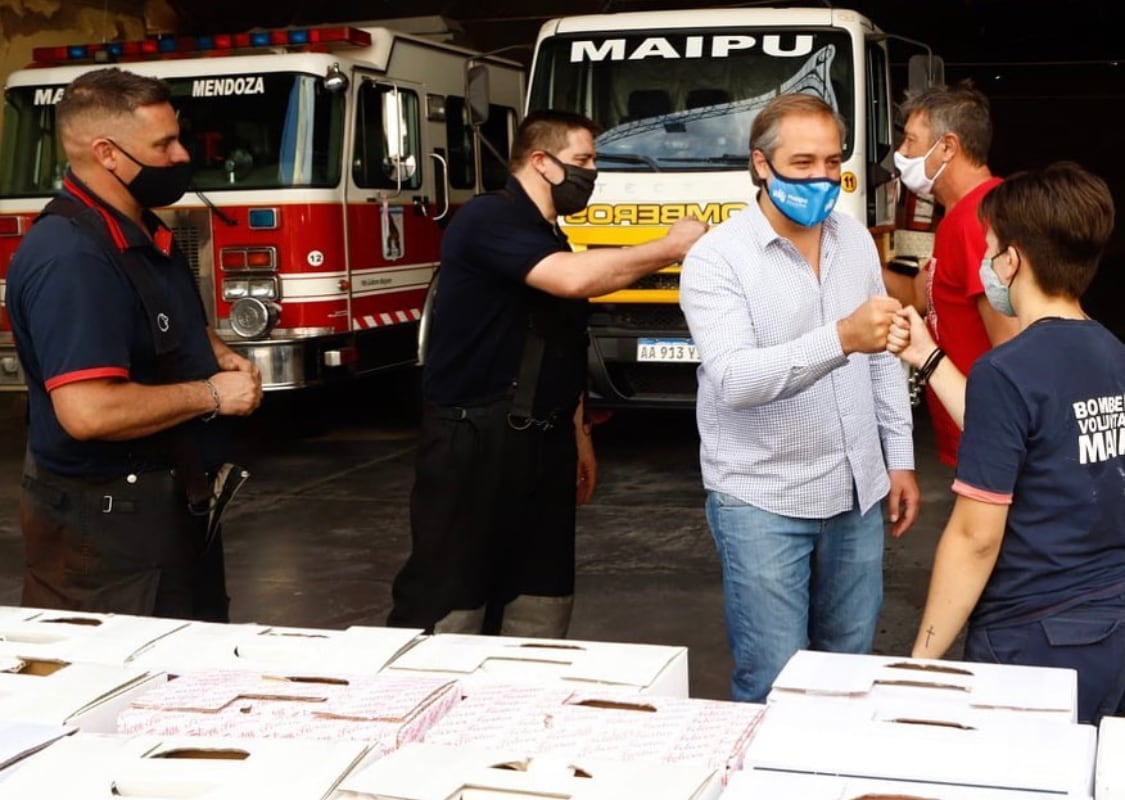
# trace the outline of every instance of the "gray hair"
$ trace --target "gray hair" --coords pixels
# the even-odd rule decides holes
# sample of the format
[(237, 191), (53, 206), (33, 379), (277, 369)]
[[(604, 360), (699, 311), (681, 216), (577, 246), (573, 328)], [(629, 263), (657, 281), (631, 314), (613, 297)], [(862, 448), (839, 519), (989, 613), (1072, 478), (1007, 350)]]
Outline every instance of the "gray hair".
[(956, 134), (966, 155), (974, 164), (981, 165), (987, 163), (992, 137), (992, 127), (989, 102), (986, 96), (967, 81), (955, 87), (935, 86), (916, 92), (909, 92), (901, 108), (903, 120), (907, 121), (915, 114), (921, 114), (929, 125), (934, 141), (947, 133)]

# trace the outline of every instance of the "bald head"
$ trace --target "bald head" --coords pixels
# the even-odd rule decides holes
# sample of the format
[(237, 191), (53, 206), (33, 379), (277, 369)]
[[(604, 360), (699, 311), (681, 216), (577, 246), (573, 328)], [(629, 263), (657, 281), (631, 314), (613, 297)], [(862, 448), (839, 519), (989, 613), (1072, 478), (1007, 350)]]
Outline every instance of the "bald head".
[(56, 106), (56, 120), (68, 159), (73, 163), (90, 159), (90, 144), (96, 139), (126, 133), (134, 122), (137, 110), (142, 107), (170, 103), (171, 94), (167, 84), (157, 79), (142, 76), (114, 67), (94, 70), (79, 76), (66, 87), (63, 97)]

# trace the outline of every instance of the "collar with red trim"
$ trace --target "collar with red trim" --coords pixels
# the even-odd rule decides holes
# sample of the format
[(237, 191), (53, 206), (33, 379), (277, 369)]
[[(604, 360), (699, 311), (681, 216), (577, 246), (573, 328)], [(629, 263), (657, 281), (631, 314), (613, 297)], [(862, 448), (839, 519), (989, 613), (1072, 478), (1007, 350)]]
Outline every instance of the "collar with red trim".
[(123, 251), (130, 248), (153, 246), (166, 257), (172, 252), (173, 237), (172, 231), (154, 214), (148, 210), (144, 210), (144, 221), (149, 231), (143, 231), (130, 219), (107, 203), (68, 170), (64, 178), (63, 187), (66, 193), (86, 206), (95, 209), (103, 219), (116, 246)]

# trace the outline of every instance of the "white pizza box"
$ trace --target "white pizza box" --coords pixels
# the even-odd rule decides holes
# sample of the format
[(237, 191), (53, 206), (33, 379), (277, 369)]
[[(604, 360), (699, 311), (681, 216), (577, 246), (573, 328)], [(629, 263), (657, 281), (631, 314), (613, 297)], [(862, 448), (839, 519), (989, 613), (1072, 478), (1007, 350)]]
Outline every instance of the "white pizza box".
[(477, 748), (453, 748), (424, 744), (411, 744), (381, 759), (363, 764), (344, 778), (333, 800), (523, 800), (623, 800), (628, 797), (649, 800), (716, 800), (721, 790), (719, 779), (713, 770), (697, 766), (632, 763), (593, 759), (570, 760)]
[(0, 720), (69, 725), (83, 731), (107, 733), (115, 731), (117, 713), (136, 695), (166, 680), (166, 674), (154, 674), (131, 667), (103, 664), (25, 659), (9, 656), (0, 656)]
[(192, 798), (196, 800), (322, 800), (331, 797), (339, 781), (367, 752), (362, 743), (285, 740), (234, 740), (218, 738), (125, 736), (115, 737), (78, 735), (59, 741), (27, 762), (0, 786), (0, 796), (16, 798), (56, 798), (70, 800), (107, 800), (116, 796), (161, 800), (168, 798)]
[(1116, 717), (1106, 716), (1101, 719), (1099, 727), (1094, 796), (1096, 800), (1125, 800), (1125, 717)]
[(153, 671), (163, 671), (175, 675), (187, 671), (212, 669), (214, 663), (222, 660), (237, 648), (239, 642), (269, 628), (255, 623), (225, 623), (190, 621), (172, 635), (164, 638), (133, 658), (133, 665)]
[(724, 774), (741, 768), (743, 754), (766, 707), (747, 703), (639, 694), (618, 689), (571, 689), (562, 685), (546, 686), (495, 683), (473, 687), (462, 701), (433, 726), (425, 736), (425, 742), (450, 747), (477, 747), (506, 752), (517, 750), (536, 756), (699, 765)]
[(774, 682), (767, 700), (768, 705), (814, 700), (821, 705), (826, 702), (859, 703), (878, 712), (880, 717), (906, 717), (932, 710), (998, 713), (1022, 718), (1036, 716), (1071, 722), (1077, 722), (1077, 672), (1071, 669), (1002, 665), (870, 655), (857, 655), (801, 650), (792, 657)]
[(1053, 793), (1029, 792), (917, 782), (756, 770), (749, 770), (733, 774), (720, 800), (968, 800), (1044, 800), (1069, 797), (1079, 800), (1089, 800), (1088, 796), (1061, 795)]
[(907, 722), (855, 718), (838, 712), (829, 704), (822, 715), (813, 717), (806, 708), (769, 705), (745, 754), (743, 768), (902, 781), (1053, 794), (1069, 797), (1088, 797), (1092, 794), (1096, 739), (1095, 727), (1036, 717), (1009, 718), (1006, 725), (997, 721), (985, 728), (968, 728), (916, 719)]
[(62, 725), (27, 722), (14, 722), (0, 721), (0, 780), (4, 779), (11, 772), (13, 767), (32, 755), (49, 746), (55, 741), (76, 732), (74, 728)]
[(438, 674), (458, 678), (467, 688), (478, 682), (528, 682), (543, 685), (560, 683), (575, 687), (616, 687), (647, 694), (688, 697), (688, 656), (686, 647), (641, 644), (450, 634), (437, 634), (420, 640), (388, 665), (387, 672)]
[(26, 658), (120, 665), (126, 664), (161, 640), (188, 625), (188, 620), (158, 618), (119, 614), (5, 607), (0, 614), (0, 656), (6, 655)]
[(241, 670), (259, 672), (279, 669), (308, 671), (328, 669), (355, 674), (375, 674), (422, 635), (422, 629), (414, 629), (355, 626), (342, 630), (245, 624), (230, 625), (193, 622), (157, 643), (135, 660), (139, 666), (178, 674), (190, 671), (217, 670)]
[(421, 740), (432, 725), (462, 699), (457, 681), (431, 676), (385, 675), (356, 675), (322, 672), (305, 674), (232, 671), (187, 672), (135, 698), (118, 716), (117, 729), (120, 733), (165, 736), (219, 736), (237, 738), (291, 738), (331, 741), (360, 741), (381, 752), (388, 752), (406, 743)]

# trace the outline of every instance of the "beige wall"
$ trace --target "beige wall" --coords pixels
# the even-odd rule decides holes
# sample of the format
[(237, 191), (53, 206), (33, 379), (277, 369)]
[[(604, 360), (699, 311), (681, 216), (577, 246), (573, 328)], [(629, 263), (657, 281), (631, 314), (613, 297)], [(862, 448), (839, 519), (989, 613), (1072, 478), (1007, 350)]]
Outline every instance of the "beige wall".
[(68, 44), (140, 39), (149, 34), (174, 30), (177, 18), (164, 0), (0, 0), (0, 83), (5, 82), (9, 73), (28, 64), (34, 47)]

